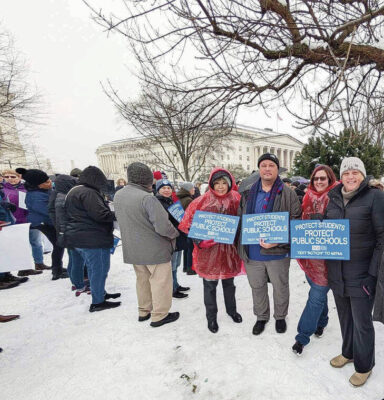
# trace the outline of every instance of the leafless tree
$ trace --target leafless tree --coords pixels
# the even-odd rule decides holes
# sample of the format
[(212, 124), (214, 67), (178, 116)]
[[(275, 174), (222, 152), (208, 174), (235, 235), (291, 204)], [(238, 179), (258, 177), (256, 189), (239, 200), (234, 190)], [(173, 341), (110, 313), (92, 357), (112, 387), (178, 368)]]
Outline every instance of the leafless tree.
[[(4, 163), (17, 162), (17, 154), (23, 154), (24, 149), (16, 133), (33, 123), (38, 123), (41, 115), (39, 95), (31, 87), (28, 83), (26, 76), (26, 69), (23, 61), (15, 49), (11, 35), (7, 32), (2, 30), (0, 25), (0, 158)], [(25, 134), (29, 139), (31, 134)]]
[[(182, 180), (190, 181), (199, 176), (202, 171), (216, 165), (215, 154), (228, 147), (227, 140), (231, 135), (235, 113), (226, 112), (222, 107), (203, 98), (199, 99), (197, 94), (186, 94), (179, 92), (164, 90), (165, 78), (158, 73), (155, 63), (151, 63), (151, 69), (143, 68), (139, 77), (141, 81), (141, 96), (136, 100), (122, 98), (117, 89), (109, 82), (104, 90), (116, 107), (119, 113), (138, 133), (142, 139), (135, 142), (134, 150), (141, 150), (150, 155), (149, 163), (158, 167), (172, 172)], [(156, 82), (163, 80), (160, 86), (154, 83), (148, 83), (148, 74), (156, 77)]]
[[(96, 21), (106, 29), (125, 36), (141, 53), (143, 60), (167, 58), (169, 64), (180, 67), (186, 73), (172, 89), (188, 93), (198, 92), (200, 96), (205, 96), (227, 105), (254, 105), (265, 109), (281, 103), (297, 117), (298, 126), (318, 129), (342, 120), (340, 114), (333, 106), (339, 98), (344, 103), (343, 107), (351, 108), (359, 102), (364, 102), (361, 85), (369, 81), (373, 91), (370, 96), (381, 97), (381, 75), (384, 69), (384, 48), (383, 44), (384, 10), (383, 1), (371, 0), (197, 0), (161, 0), (155, 1), (121, 0), (122, 7), (119, 11), (99, 9), (94, 5), (97, 0), (83, 0), (91, 9)], [(188, 68), (191, 61), (191, 49), (195, 57), (193, 67)]]

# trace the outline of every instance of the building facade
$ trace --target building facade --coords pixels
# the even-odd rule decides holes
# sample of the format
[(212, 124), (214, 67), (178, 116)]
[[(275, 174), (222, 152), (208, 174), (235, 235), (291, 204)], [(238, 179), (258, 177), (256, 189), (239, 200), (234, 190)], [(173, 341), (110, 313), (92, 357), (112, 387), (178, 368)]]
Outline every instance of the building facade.
[[(259, 129), (242, 125), (237, 125), (230, 137), (226, 138), (223, 145), (218, 146), (206, 162), (203, 169), (208, 172), (212, 167), (219, 166), (226, 168), (240, 167), (246, 172), (250, 174), (253, 170), (257, 170), (257, 160), (264, 153), (269, 152), (277, 155), (280, 161), (280, 166), (286, 168), (289, 172), (292, 168), (295, 156), (301, 151), (304, 143), (288, 134), (277, 133), (269, 129)], [(133, 162), (139, 161), (145, 163), (153, 170), (163, 169), (171, 180), (183, 180), (176, 171), (182, 171), (181, 160), (178, 159), (175, 147), (168, 143), (160, 145), (154, 145), (150, 152), (140, 148), (140, 144), (144, 142), (144, 138), (128, 138), (104, 144), (97, 148), (96, 153), (99, 165), (109, 179), (126, 178), (126, 167)], [(166, 168), (157, 162), (156, 158), (165, 157), (165, 152), (172, 155), (173, 166)], [(200, 162), (199, 157), (191, 159), (191, 176)], [(199, 174), (195, 174), (194, 179), (198, 178)]]

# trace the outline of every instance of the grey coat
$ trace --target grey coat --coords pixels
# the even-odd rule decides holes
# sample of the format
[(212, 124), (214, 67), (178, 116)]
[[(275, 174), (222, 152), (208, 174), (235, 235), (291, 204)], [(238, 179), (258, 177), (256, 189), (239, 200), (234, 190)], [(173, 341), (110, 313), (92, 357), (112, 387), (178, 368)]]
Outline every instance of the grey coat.
[(114, 198), (114, 204), (115, 214), (120, 228), (123, 252), (123, 258), (125, 263), (139, 265), (151, 265), (165, 263), (170, 261), (175, 248), (175, 240), (179, 233), (169, 220), (168, 214), (156, 197), (153, 195), (152, 190), (136, 184), (128, 183), (129, 184), (117, 192)]
[[(284, 185), (281, 193), (276, 195), (272, 212), (289, 212), (290, 219), (300, 219), (302, 210), (300, 203), (296, 193), (285, 185)], [(261, 253), (267, 255), (281, 255), (289, 253), (290, 249), (289, 244), (278, 244), (277, 246), (269, 249), (261, 248)], [(248, 197), (250, 190), (246, 190), (242, 195), (238, 211), (238, 214), (241, 218), (244, 213), (246, 215)], [(244, 262), (249, 262), (248, 253), (248, 245), (240, 245), (241, 234), (238, 241), (238, 251), (239, 255)], [(240, 220), (239, 228), (241, 233), (241, 219)]]

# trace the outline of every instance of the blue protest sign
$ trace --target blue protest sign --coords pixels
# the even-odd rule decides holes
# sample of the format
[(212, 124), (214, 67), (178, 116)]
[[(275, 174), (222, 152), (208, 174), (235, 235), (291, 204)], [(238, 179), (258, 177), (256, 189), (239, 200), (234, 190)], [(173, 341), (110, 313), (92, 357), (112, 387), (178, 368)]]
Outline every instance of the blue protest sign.
[(346, 260), (350, 260), (350, 231), (348, 218), (340, 220), (291, 220), (291, 258), (302, 259), (323, 259)]
[(180, 202), (181, 201), (177, 201), (166, 210), (180, 223), (184, 215), (184, 210)]
[(260, 239), (264, 239), (266, 243), (289, 243), (289, 212), (277, 212), (275, 213), (270, 213), (248, 214), (242, 216), (242, 228), (241, 243), (245, 245), (259, 244)]
[(195, 238), (203, 240), (214, 239), (215, 242), (219, 243), (232, 244), (234, 241), (240, 217), (234, 216), (200, 211), (196, 211), (194, 215), (191, 227), (189, 232), (188, 237)]

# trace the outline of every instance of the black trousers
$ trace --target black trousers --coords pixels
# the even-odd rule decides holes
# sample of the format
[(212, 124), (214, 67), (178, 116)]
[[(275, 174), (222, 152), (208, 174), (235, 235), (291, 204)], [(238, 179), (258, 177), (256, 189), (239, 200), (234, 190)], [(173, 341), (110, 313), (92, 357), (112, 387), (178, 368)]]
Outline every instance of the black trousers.
[(371, 370), (375, 364), (375, 333), (372, 318), (372, 311), (374, 302), (374, 298), (362, 297), (348, 297), (340, 296), (334, 293), (334, 296), (340, 324), (343, 342), (342, 347), (342, 355), (349, 359), (353, 359), (356, 372), (365, 373)]
[[(204, 302), (206, 309), (206, 315), (208, 322), (216, 319), (218, 310), (217, 305), (216, 293), (216, 289), (218, 284), (218, 280), (209, 280), (203, 279), (204, 289)], [(222, 282), (226, 311), (229, 315), (233, 315), (236, 311), (236, 305), (235, 292), (236, 288), (234, 284), (234, 278), (227, 279), (223, 279)]]
[(187, 245), (188, 245), (187, 249), (184, 249), (183, 254), (183, 272), (192, 272), (192, 262), (193, 262), (192, 258), (193, 248), (194, 248), (193, 241), (189, 238), (187, 238)]
[(48, 239), (52, 243), (53, 249), (51, 256), (52, 260), (52, 275), (58, 275), (62, 273), (63, 268), (63, 264), (62, 260), (64, 252), (64, 248), (61, 247), (56, 244), (57, 237), (55, 227), (51, 225), (46, 225), (42, 224), (31, 228), (32, 229), (36, 229), (43, 233)]

